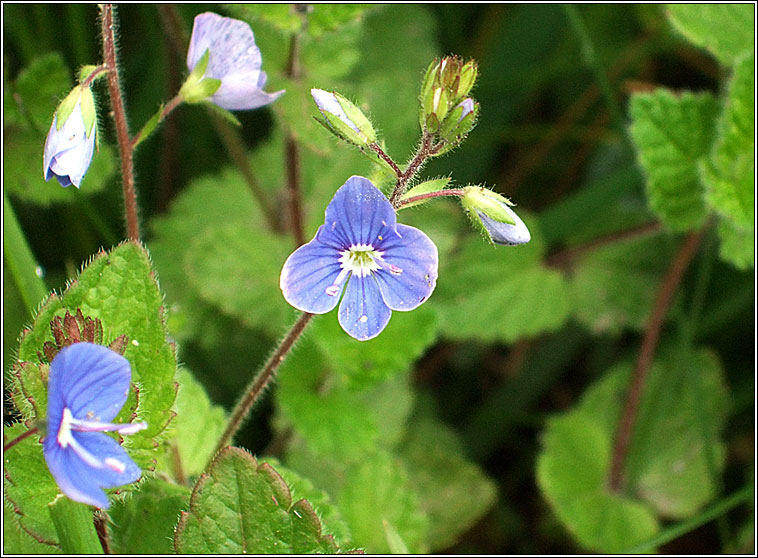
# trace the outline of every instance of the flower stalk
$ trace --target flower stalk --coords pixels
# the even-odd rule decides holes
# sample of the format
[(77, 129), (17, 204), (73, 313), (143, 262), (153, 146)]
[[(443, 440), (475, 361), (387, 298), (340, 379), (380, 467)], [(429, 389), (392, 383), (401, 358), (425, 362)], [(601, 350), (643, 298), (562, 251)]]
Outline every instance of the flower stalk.
[(130, 139), (123, 98), (122, 98), (115, 41), (113, 4), (105, 4), (101, 6), (102, 22), (103, 56), (105, 65), (108, 71), (108, 85), (121, 161), (122, 182), (128, 238), (135, 241), (140, 241), (140, 231), (137, 199), (134, 179), (133, 164), (133, 145)]

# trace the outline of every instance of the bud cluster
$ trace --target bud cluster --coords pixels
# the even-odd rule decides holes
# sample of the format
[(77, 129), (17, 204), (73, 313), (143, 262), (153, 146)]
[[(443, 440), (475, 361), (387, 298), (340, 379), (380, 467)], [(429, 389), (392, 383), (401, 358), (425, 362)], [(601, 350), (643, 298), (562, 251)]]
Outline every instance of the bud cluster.
[(465, 62), (455, 55), (433, 60), (426, 72), (420, 95), (420, 126), (425, 132), (437, 135), (440, 140), (449, 145), (437, 154), (442, 154), (458, 144), (471, 130), (475, 125), (479, 110), (479, 104), (468, 96), (475, 83), (478, 73), (478, 66), (474, 60)]

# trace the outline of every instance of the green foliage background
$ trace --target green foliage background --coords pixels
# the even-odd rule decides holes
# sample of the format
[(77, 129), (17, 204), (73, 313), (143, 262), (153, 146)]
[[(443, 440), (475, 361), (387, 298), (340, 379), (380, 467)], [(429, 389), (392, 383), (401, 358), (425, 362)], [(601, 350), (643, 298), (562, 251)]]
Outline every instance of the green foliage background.
[[(150, 417), (151, 430), (131, 443), (142, 468), (158, 472), (113, 505), (112, 546), (118, 552), (336, 551), (362, 547), (369, 552), (564, 553), (594, 551), (753, 552), (753, 507), (708, 515), (753, 486), (754, 462), (754, 6), (580, 5), (315, 5), (305, 19), (288, 5), (176, 6), (185, 33), (197, 13), (210, 10), (249, 21), (255, 33), (272, 90), (288, 92), (268, 108), (236, 113), (249, 164), (277, 217), (273, 231), (217, 134), (210, 111), (200, 106), (181, 106), (138, 150), (136, 169), (145, 247), (118, 244), (124, 235), (117, 152), (103, 84), (96, 85), (103, 142), (79, 191), (42, 181), (42, 147), (55, 106), (73, 84), (76, 68), (100, 60), (96, 5), (6, 5), (3, 115), (5, 424), (35, 415), (28, 393), (44, 408), (45, 363), (35, 360), (52, 316), (81, 306), (104, 323), (106, 343), (125, 331), (144, 342), (127, 349), (145, 396), (130, 398), (129, 410)], [(459, 150), (426, 166), (423, 177), (452, 176), (452, 185), (485, 184), (511, 198), (533, 235), (522, 248), (491, 247), (471, 229), (454, 200), (441, 200), (400, 212), (400, 221), (422, 228), (440, 248), (440, 278), (431, 300), (412, 313), (396, 313), (377, 339), (359, 344), (342, 332), (333, 313), (317, 318), (282, 369), (276, 385), (235, 440), (241, 450), (225, 452), (198, 484), (232, 404), (297, 314), (280, 296), (278, 274), (293, 245), (286, 209), (284, 142), (290, 133), (300, 145), (305, 232), (311, 238), (334, 191), (352, 174), (368, 175), (384, 187), (389, 182), (369, 161), (332, 138), (315, 122), (310, 87), (337, 90), (369, 113), (393, 158), (406, 162), (418, 138), (416, 98), (424, 70), (433, 57), (451, 53), (479, 60), (480, 79), (472, 94), (481, 104), (481, 121)], [(123, 5), (118, 11), (121, 67), (132, 134), (177, 90), (187, 72), (155, 5)], [(661, 284), (687, 232), (708, 227), (669, 310), (640, 407), (621, 494), (606, 488), (613, 440), (630, 377)], [(8, 451), (5, 538), (8, 553), (58, 551), (55, 527), (44, 509), (56, 489), (30, 439)], [(226, 532), (224, 514), (265, 518), (272, 533), (288, 532), (276, 549), (247, 532)], [(301, 77), (285, 77), (290, 38), (299, 33)], [(30, 275), (36, 262), (44, 274), (44, 290)], [(108, 257), (124, 268), (101, 277)], [(174, 452), (183, 460), (183, 475), (174, 468)], [(38, 310), (46, 289), (58, 292)], [(666, 536), (690, 520), (681, 537)], [(36, 492), (23, 487), (46, 477)]]

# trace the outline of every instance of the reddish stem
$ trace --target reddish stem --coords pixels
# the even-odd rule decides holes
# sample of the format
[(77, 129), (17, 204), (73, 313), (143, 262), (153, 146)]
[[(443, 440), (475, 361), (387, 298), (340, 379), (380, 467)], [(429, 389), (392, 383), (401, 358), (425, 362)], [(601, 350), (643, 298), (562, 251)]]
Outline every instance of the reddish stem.
[(4, 444), (3, 451), (7, 451), (15, 445), (32, 435), (38, 433), (39, 430), (38, 427), (33, 427), (20, 435), (6, 444)]
[(392, 158), (385, 152), (381, 148), (378, 144), (374, 143), (369, 144), (369, 149), (370, 148), (374, 151), (392, 168), (398, 178), (402, 177), (403, 173), (399, 168)]
[(139, 242), (140, 236), (137, 202), (133, 171), (133, 150), (129, 135), (127, 120), (120, 85), (115, 39), (113, 13), (113, 5), (105, 4), (101, 8), (102, 16), (103, 55), (105, 64), (108, 69), (108, 84), (121, 160), (122, 182), (128, 238)]
[(666, 316), (685, 271), (698, 250), (707, 226), (688, 235), (676, 255), (659, 289), (653, 310), (649, 320), (632, 377), (627, 396), (617, 430), (608, 480), (610, 491), (617, 492), (622, 489), (624, 468), (648, 372), (652, 364), (657, 345)]
[(406, 205), (408, 205), (420, 201), (437, 197), (448, 196), (462, 197), (465, 193), (463, 189), (443, 189), (443, 190), (422, 194), (399, 200), (396, 206), (399, 209)]

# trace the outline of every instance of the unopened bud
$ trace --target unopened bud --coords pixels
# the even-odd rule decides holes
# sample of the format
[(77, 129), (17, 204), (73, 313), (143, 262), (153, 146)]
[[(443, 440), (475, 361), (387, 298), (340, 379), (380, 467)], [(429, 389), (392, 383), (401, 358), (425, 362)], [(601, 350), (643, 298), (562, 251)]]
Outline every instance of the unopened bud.
[(359, 146), (368, 145), (376, 142), (376, 133), (370, 121), (357, 106), (341, 95), (337, 93), (316, 89), (311, 89), (311, 94), (323, 117), (323, 120), (316, 119), (322, 124), (340, 138)]
[(511, 202), (506, 198), (486, 188), (472, 186), (464, 188), (465, 194), (460, 199), (462, 205), (475, 227), (481, 230), (492, 243), (504, 245), (516, 245), (528, 243), (531, 239), (529, 231), (524, 223), (511, 208)]

